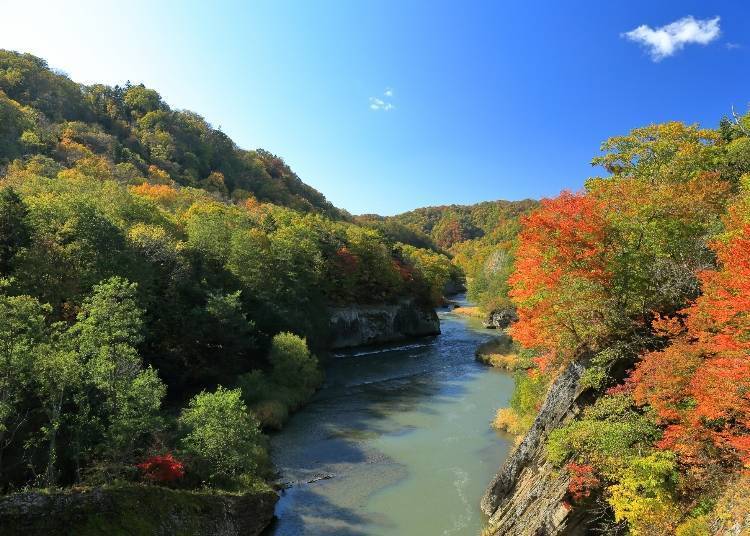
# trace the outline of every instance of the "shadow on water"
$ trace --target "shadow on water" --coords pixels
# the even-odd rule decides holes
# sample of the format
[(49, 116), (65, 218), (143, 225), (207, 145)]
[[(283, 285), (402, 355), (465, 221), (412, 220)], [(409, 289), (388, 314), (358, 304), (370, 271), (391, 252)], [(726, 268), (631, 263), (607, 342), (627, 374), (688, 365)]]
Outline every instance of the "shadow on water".
[[(396, 494), (385, 499), (400, 501), (398, 487), (421, 471), (409, 458), (415, 449), (425, 449), (424, 435), (432, 432), (437, 421), (444, 427), (439, 436), (429, 438), (429, 449), (451, 449), (450, 441), (460, 441), (461, 437), (452, 437), (451, 419), (462, 419), (470, 404), (469, 396), (476, 397), (478, 379), (491, 372), (475, 362), (473, 355), (477, 345), (493, 336), (492, 332), (474, 330), (465, 320), (443, 312), (441, 316), (443, 334), (435, 338), (382, 348), (341, 352), (328, 363), (326, 383), (307, 407), (293, 417), (283, 431), (272, 436), (273, 459), (286, 486), (276, 510), (278, 520), (265, 534), (279, 536), (309, 534), (339, 536), (379, 534), (399, 534), (398, 516), (390, 515), (387, 505), (380, 509), (371, 507), (373, 498), (386, 493)], [(478, 445), (478, 457), (495, 442), (501, 443), (495, 436), (489, 435), (489, 445)], [(483, 420), (480, 429), (486, 428)]]
[(296, 506), (294, 511), (277, 511), (277, 519), (263, 532), (263, 536), (270, 536), (281, 533), (292, 535), (298, 535), (311, 534), (307, 527), (311, 522), (315, 524), (314, 533), (323, 536), (357, 536), (368, 535), (366, 531), (355, 527), (368, 525), (368, 520), (350, 508), (343, 508), (334, 504), (323, 496), (308, 489), (301, 489), (296, 492), (295, 502)]

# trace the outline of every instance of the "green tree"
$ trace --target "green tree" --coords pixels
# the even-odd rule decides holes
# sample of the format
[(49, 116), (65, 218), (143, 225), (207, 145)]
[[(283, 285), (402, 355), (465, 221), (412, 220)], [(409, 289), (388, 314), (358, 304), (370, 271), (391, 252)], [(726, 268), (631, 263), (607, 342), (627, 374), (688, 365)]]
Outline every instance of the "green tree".
[(32, 296), (10, 296), (6, 294), (8, 282), (0, 279), (0, 471), (2, 471), (2, 453), (13, 442), (18, 431), (30, 416), (24, 407), (24, 403), (31, 393), (34, 363), (40, 345), (48, 335), (45, 317), (49, 314), (50, 308), (41, 304)]
[(63, 331), (63, 326), (59, 324), (53, 327), (52, 335), (47, 343), (42, 345), (36, 355), (33, 372), (36, 393), (48, 420), (42, 430), (47, 446), (47, 459), (45, 481), (46, 486), (52, 487), (58, 484), (58, 463), (57, 442), (60, 429), (66, 424), (65, 406), (72, 402), (76, 393), (80, 391), (84, 377), (84, 371), (79, 353), (73, 347), (71, 337)]
[(309, 352), (305, 339), (288, 332), (274, 335), (268, 358), (272, 368), (271, 377), (275, 383), (295, 390), (305, 399), (309, 397), (320, 384), (322, 376), (318, 366), (317, 358)]
[(187, 455), (192, 458), (192, 469), (210, 485), (240, 487), (252, 481), (263, 453), (258, 422), (248, 411), (241, 398), (241, 393), (239, 389), (230, 390), (219, 387), (214, 393), (202, 392), (191, 399), (187, 407), (181, 413), (179, 423), (184, 433), (181, 443), (182, 447)]
[(166, 390), (153, 369), (143, 369), (142, 361), (136, 347), (142, 340), (143, 313), (136, 303), (136, 285), (118, 277), (113, 277), (95, 286), (93, 294), (84, 301), (78, 320), (71, 331), (87, 372), (87, 381), (94, 392), (103, 395), (90, 397), (91, 409), (101, 421), (103, 437), (98, 447), (108, 459), (118, 462), (124, 461), (145, 437), (159, 429), (161, 421), (158, 411)]
[(19, 250), (29, 245), (31, 232), (26, 219), (28, 211), (24, 203), (17, 193), (10, 187), (5, 187), (0, 190), (0, 275), (9, 273), (11, 269), (13, 260)]

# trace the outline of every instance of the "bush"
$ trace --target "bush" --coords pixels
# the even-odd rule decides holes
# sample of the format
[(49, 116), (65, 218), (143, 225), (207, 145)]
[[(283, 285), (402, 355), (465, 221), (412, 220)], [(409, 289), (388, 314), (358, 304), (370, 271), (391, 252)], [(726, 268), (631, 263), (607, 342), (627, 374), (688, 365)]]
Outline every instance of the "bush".
[(242, 375), (238, 379), (237, 383), (241, 390), (244, 400), (248, 403), (263, 427), (280, 429), (287, 419), (289, 412), (297, 409), (312, 396), (323, 380), (323, 373), (319, 370), (317, 358), (308, 351), (306, 340), (291, 333), (281, 333), (274, 336), (268, 358), (272, 368), (268, 373), (258, 370)]
[(582, 418), (552, 432), (549, 437), (547, 448), (548, 459), (554, 464), (561, 465), (573, 456), (580, 461), (590, 463), (605, 476), (612, 478), (619, 474), (630, 460), (651, 449), (659, 434), (658, 429), (652, 422), (632, 408), (632, 399), (627, 395), (604, 396), (584, 411)]
[(608, 488), (610, 495), (609, 501), (614, 511), (616, 521), (627, 521), (632, 535), (637, 536), (671, 534), (681, 514), (675, 502), (674, 492), (677, 480), (677, 466), (674, 454), (667, 451), (659, 451), (643, 457), (639, 456), (632, 458), (618, 478), (618, 483)]
[(272, 364), (271, 379), (278, 385), (287, 387), (297, 392), (298, 396), (295, 406), (313, 394), (322, 381), (322, 375), (318, 368), (318, 359), (308, 351), (306, 340), (291, 333), (286, 332), (277, 334), (273, 338), (268, 360)]
[(499, 408), (492, 422), (492, 427), (499, 431), (505, 432), (516, 435), (519, 434), (519, 420), (517, 415), (513, 409), (509, 408)]
[(517, 434), (523, 434), (529, 430), (537, 414), (546, 394), (549, 381), (548, 377), (537, 372), (533, 374), (523, 370), (515, 374), (515, 386), (511, 401), (511, 407), (514, 411), (518, 419)]
[(193, 397), (179, 418), (179, 424), (184, 434), (181, 443), (183, 449), (190, 462), (189, 469), (195, 472), (195, 476), (212, 485), (233, 488), (241, 488), (254, 480), (260, 464), (265, 454), (261, 444), (262, 438), (257, 420), (248, 411), (241, 399), (241, 393), (239, 389), (230, 390), (220, 387), (213, 393), (202, 392)]
[(282, 402), (278, 400), (264, 400), (252, 406), (251, 410), (258, 420), (262, 427), (271, 429), (280, 430), (289, 418), (289, 414), (287, 406)]
[(181, 478), (184, 476), (184, 466), (182, 462), (174, 458), (170, 452), (165, 455), (158, 455), (150, 457), (143, 462), (137, 465), (146, 480), (159, 483), (165, 483), (172, 482)]

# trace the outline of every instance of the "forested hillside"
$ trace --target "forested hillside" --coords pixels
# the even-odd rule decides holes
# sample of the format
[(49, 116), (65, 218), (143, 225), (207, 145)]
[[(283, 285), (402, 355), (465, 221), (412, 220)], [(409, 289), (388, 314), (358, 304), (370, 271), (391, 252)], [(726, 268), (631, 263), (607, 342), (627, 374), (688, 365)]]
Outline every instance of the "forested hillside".
[(85, 485), (129, 481), (155, 481), (175, 486), (249, 489), (258, 483), (268, 467), (260, 423), (277, 426), (313, 393), (322, 380), (314, 352), (327, 347), (328, 307), (356, 303), (387, 303), (407, 299), (429, 306), (439, 302), (446, 281), (459, 275), (445, 255), (401, 243), (375, 229), (358, 225), (295, 175), (279, 158), (263, 150), (244, 151), (193, 112), (171, 110), (155, 91), (140, 85), (86, 87), (50, 70), (40, 58), (0, 50), (0, 490), (7, 492), (27, 486)]
[(564, 192), (523, 218), (510, 294), (521, 318), (509, 331), (526, 357), (532, 357), (529, 370), (519, 373), (511, 413), (503, 416), (506, 427), (522, 432), (529, 427), (544, 398), (547, 386), (574, 361), (586, 367), (581, 384), (595, 399), (576, 419), (553, 432), (546, 446), (547, 459), (571, 476), (565, 508), (587, 510), (594, 528), (605, 534), (662, 535), (738, 534), (746, 525), (750, 495), (746, 471), (750, 462), (750, 173), (750, 116), (735, 121), (723, 120), (717, 131), (675, 122), (648, 126), (608, 140), (593, 163), (604, 168), (606, 175), (589, 179), (581, 193)]
[(519, 218), (537, 206), (538, 201), (526, 200), (513, 202), (500, 200), (480, 203), (473, 205), (456, 205), (421, 208), (392, 217), (378, 218), (371, 216), (360, 216), (357, 220), (389, 228), (403, 241), (422, 247), (432, 247), (437, 250), (447, 252), (466, 275), (469, 298), (480, 306), (486, 313), (509, 306), (508, 295), (508, 277), (512, 269), (517, 236), (520, 229)]
[(0, 167), (14, 159), (31, 154), (45, 155), (67, 165), (85, 159), (92, 171), (98, 167), (124, 183), (136, 181), (144, 177), (155, 183), (174, 183), (181, 186), (199, 187), (230, 199), (242, 201), (250, 197), (307, 212), (316, 212), (339, 218), (345, 215), (328, 202), (323, 195), (301, 181), (280, 158), (264, 150), (248, 151), (238, 148), (231, 139), (194, 112), (170, 109), (157, 92), (142, 85), (110, 86), (101, 85), (83, 86), (49, 69), (44, 60), (28, 54), (0, 51)]

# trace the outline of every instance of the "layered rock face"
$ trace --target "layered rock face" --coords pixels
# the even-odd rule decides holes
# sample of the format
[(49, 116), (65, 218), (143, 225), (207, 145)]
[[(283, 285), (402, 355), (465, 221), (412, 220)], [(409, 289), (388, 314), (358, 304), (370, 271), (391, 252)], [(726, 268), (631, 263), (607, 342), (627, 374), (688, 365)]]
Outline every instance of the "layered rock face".
[(0, 533), (4, 536), (81, 536), (111, 534), (126, 534), (136, 536), (168, 536), (178, 534), (186, 536), (218, 535), (227, 536), (257, 536), (272, 521), (278, 496), (272, 490), (238, 495), (223, 493), (194, 492), (168, 489), (154, 486), (127, 486), (79, 491), (61, 491), (48, 493), (32, 492), (12, 494), (0, 499)]
[(413, 301), (403, 301), (392, 305), (360, 306), (353, 306), (342, 308), (335, 308), (331, 310), (330, 323), (331, 340), (330, 347), (336, 349), (392, 342), (420, 336), (436, 335), (440, 333), (440, 322), (433, 308), (419, 305)]
[(567, 472), (554, 467), (546, 461), (544, 450), (547, 438), (550, 432), (573, 419), (590, 400), (591, 394), (580, 388), (580, 379), (585, 367), (579, 363), (571, 363), (552, 385), (533, 425), (522, 441), (506, 461), (487, 489), (481, 501), (481, 508), (489, 518), (488, 524), (491, 534), (522, 536), (544, 536), (563, 535), (576, 536), (586, 534), (585, 512), (570, 510), (563, 502), (569, 482)]

